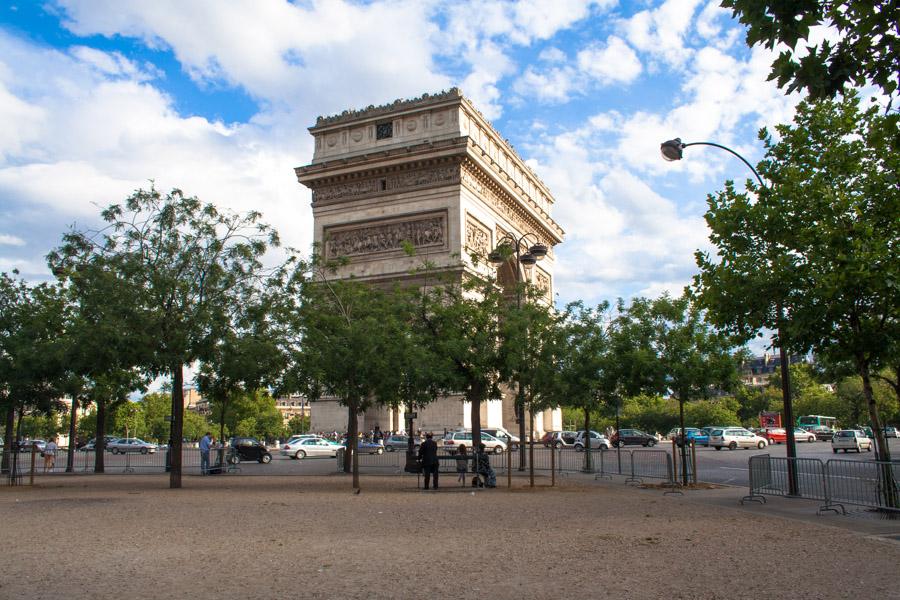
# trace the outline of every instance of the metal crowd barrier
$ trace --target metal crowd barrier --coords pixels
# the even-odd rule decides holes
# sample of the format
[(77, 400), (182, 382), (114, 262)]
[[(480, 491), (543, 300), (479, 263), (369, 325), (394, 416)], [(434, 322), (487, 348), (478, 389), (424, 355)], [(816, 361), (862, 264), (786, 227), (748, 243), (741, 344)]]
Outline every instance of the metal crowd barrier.
[(845, 504), (891, 511), (900, 511), (900, 463), (877, 461), (855, 461), (843, 459), (831, 459), (823, 463), (820, 459), (775, 457), (768, 455), (755, 455), (749, 459), (750, 494), (741, 499), (741, 503), (752, 501), (765, 503), (767, 495), (790, 496), (789, 465), (792, 464), (797, 480), (797, 493), (794, 497), (823, 501), (817, 512), (832, 511), (846, 514)]

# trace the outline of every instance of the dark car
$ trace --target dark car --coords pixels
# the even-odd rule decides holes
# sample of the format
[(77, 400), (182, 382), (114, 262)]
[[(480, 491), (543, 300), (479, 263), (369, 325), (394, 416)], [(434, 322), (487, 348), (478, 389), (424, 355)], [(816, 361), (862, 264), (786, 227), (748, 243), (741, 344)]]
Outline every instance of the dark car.
[(272, 456), (264, 444), (254, 438), (239, 437), (233, 438), (230, 442), (231, 450), (228, 456), (228, 461), (232, 464), (236, 464), (241, 461), (256, 461), (263, 464), (267, 464), (272, 460)]
[(611, 441), (614, 446), (621, 447), (627, 445), (639, 445), (647, 447), (653, 447), (657, 442), (656, 437), (636, 429), (621, 429), (613, 434)]

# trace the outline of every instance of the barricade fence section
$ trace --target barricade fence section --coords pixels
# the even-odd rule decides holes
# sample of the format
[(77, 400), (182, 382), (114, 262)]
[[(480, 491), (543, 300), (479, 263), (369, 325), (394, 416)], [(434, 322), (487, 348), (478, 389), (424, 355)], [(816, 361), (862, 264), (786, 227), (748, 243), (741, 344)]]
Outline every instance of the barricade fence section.
[(822, 508), (832, 510), (845, 504), (879, 508), (900, 512), (900, 463), (895, 463), (880, 461), (856, 461), (841, 459), (830, 459), (825, 466), (827, 489), (826, 505)]
[(775, 457), (768, 455), (756, 455), (749, 459), (750, 491), (740, 502), (754, 501), (765, 502), (765, 496), (791, 496), (790, 478), (792, 470), (796, 481), (796, 497), (822, 501), (819, 511), (831, 511), (845, 513), (844, 504), (891, 511), (900, 511), (900, 463), (862, 460), (831, 459), (824, 463), (820, 459)]

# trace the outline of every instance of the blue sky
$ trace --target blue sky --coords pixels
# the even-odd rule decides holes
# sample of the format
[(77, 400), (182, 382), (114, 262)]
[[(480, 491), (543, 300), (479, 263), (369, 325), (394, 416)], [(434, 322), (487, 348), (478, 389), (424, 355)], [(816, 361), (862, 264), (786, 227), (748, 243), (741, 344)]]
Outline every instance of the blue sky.
[(757, 129), (790, 120), (798, 96), (785, 97), (767, 78), (772, 52), (745, 47), (743, 28), (715, 1), (684, 0), (380, 1), (132, 1), (122, 0), (11, 2), (0, 10), (0, 272), (18, 268), (29, 280), (49, 277), (43, 258), (67, 228), (96, 226), (99, 208), (123, 199), (153, 178), (160, 189), (176, 188), (237, 211), (260, 210), (289, 246), (308, 249), (313, 234), (309, 192), (296, 182), (292, 169), (312, 160), (312, 139), (306, 130), (320, 116), (459, 86), (547, 183), (557, 199), (552, 214), (568, 234), (558, 251), (555, 288), (561, 302), (678, 293), (695, 272), (694, 250), (709, 249), (704, 221), (705, 197), (731, 179), (743, 182), (750, 174), (740, 162), (715, 148), (689, 148), (681, 163), (665, 163), (659, 156), (659, 143), (676, 135), (687, 141), (714, 141), (730, 146), (754, 162), (761, 157)]

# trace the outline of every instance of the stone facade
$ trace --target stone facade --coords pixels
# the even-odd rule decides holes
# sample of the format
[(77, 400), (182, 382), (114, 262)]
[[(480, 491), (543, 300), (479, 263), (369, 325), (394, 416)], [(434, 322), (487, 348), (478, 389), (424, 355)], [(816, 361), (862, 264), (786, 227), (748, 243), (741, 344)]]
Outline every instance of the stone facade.
[[(425, 259), (449, 273), (484, 272), (493, 267), (485, 261), (472, 262), (471, 253), (487, 256), (505, 234), (527, 237), (528, 246), (540, 241), (551, 249), (546, 258), (533, 268), (507, 267), (506, 285), (513, 285), (516, 274), (545, 291), (548, 303), (552, 301), (554, 256), (552, 248), (563, 240), (564, 230), (549, 216), (554, 201), (551, 192), (467, 98), (456, 89), (319, 119), (309, 130), (316, 142), (312, 162), (295, 170), (299, 182), (311, 189), (315, 243), (325, 258), (346, 258), (337, 275), (379, 283), (410, 280), (412, 271)], [(459, 398), (446, 398), (418, 411), (417, 428), (436, 431), (470, 425), (467, 407)], [(311, 406), (311, 427), (315, 430), (345, 429), (346, 410), (322, 399)], [(482, 424), (516, 430), (510, 393), (501, 401), (493, 401), (482, 407)], [(398, 430), (404, 428), (403, 411), (369, 411), (360, 422), (360, 429)], [(539, 430), (560, 421), (558, 411), (537, 418)], [(417, 250), (411, 257), (403, 249), (408, 244)]]

